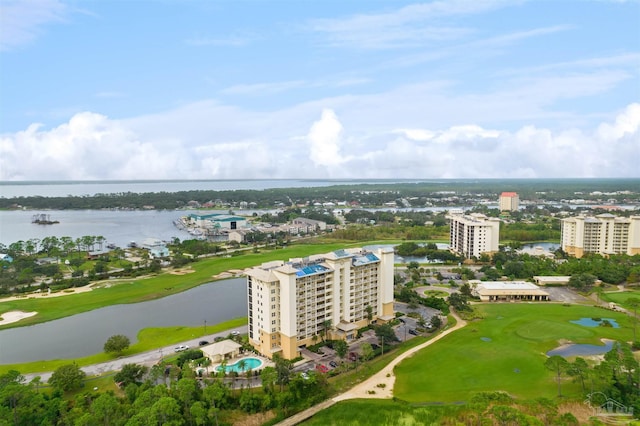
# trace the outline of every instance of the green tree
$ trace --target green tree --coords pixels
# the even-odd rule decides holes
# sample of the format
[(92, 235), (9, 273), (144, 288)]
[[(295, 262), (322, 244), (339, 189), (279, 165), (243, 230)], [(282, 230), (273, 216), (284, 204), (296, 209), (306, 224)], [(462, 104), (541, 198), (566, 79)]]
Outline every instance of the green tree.
[(582, 391), (586, 392), (585, 380), (588, 376), (590, 371), (589, 366), (585, 360), (580, 357), (576, 357), (574, 361), (568, 365), (567, 373), (571, 376), (575, 378), (580, 381), (582, 387)]
[(591, 274), (587, 273), (581, 273), (579, 274), (575, 274), (570, 277), (568, 284), (568, 286), (572, 287), (579, 291), (588, 291), (595, 283), (597, 277)]
[(322, 331), (323, 341), (325, 341), (328, 333), (332, 326), (332, 321), (329, 319), (325, 320), (324, 320), (322, 324)]
[(372, 306), (368, 305), (365, 307), (366, 315), (367, 319), (369, 324), (370, 324), (373, 318), (373, 310)]
[(119, 355), (130, 346), (130, 340), (127, 336), (123, 335), (114, 335), (109, 337), (103, 346), (104, 352), (109, 353), (114, 353)]
[(113, 394), (109, 393), (101, 393), (92, 403), (90, 409), (94, 424), (101, 424), (106, 426), (111, 425), (121, 424), (123, 419), (123, 410), (121, 405)]
[(345, 340), (338, 340), (333, 343), (333, 348), (336, 352), (336, 353), (341, 360), (345, 360), (344, 359), (348, 351), (348, 346)]
[(387, 344), (397, 340), (397, 336), (396, 336), (394, 331), (390, 324), (383, 324), (376, 327), (374, 331), (380, 342), (382, 346), (386, 340)]
[(440, 328), (442, 324), (442, 321), (439, 315), (433, 315), (431, 318), (430, 323), (433, 328), (436, 329)]
[(633, 309), (634, 313), (633, 318), (632, 316), (633, 330), (633, 342), (635, 343), (637, 340), (636, 336), (637, 314), (637, 310), (639, 306), (640, 308), (640, 298), (634, 297), (630, 297), (632, 298), (627, 299), (626, 304), (629, 306)]
[(83, 382), (87, 374), (79, 368), (77, 364), (73, 363), (64, 365), (56, 369), (49, 380), (48, 383), (52, 386), (63, 391), (70, 391), (78, 389), (83, 386)]
[(362, 357), (365, 361), (367, 361), (373, 358), (374, 352), (371, 344), (367, 342), (365, 342), (361, 345)]
[(121, 387), (125, 387), (129, 384), (133, 383), (138, 384), (142, 382), (142, 379), (147, 372), (148, 368), (144, 366), (131, 363), (122, 366), (121, 370), (115, 374), (114, 379), (115, 383), (122, 383)]
[(558, 389), (558, 396), (560, 397), (562, 396), (561, 389), (561, 384), (562, 376), (568, 369), (569, 365), (568, 361), (564, 358), (558, 355), (555, 355), (548, 358), (545, 362), (545, 367), (555, 373)]

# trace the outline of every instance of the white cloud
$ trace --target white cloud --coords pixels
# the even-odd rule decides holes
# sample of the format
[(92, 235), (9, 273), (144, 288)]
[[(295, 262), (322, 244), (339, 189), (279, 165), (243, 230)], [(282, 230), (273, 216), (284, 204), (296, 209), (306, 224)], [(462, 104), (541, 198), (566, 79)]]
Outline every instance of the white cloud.
[(0, 51), (7, 51), (31, 42), (42, 32), (42, 27), (47, 24), (53, 22), (62, 22), (68, 9), (64, 4), (57, 0), (38, 0), (32, 1), (10, 0), (4, 0), (0, 2)]
[[(631, 104), (612, 119), (591, 130), (578, 129), (554, 130), (527, 125), (513, 131), (486, 128), (476, 125), (458, 125), (443, 129), (414, 127), (381, 129), (374, 134), (368, 133), (341, 118), (331, 109), (296, 108), (299, 125), (296, 132), (285, 126), (274, 126), (278, 121), (292, 119), (291, 111), (282, 111), (276, 114), (244, 114), (214, 103), (202, 102), (159, 115), (127, 120), (112, 120), (102, 115), (88, 112), (76, 114), (67, 122), (47, 131), (35, 124), (23, 131), (0, 136), (0, 180), (131, 179), (209, 178), (214, 179), (262, 178), (417, 178), (638, 177), (638, 161), (640, 157), (640, 104)], [(232, 137), (232, 126), (247, 127), (245, 138)]]
[(332, 166), (340, 164), (345, 161), (340, 154), (340, 147), (343, 128), (334, 111), (326, 109), (322, 111), (322, 117), (312, 125), (308, 135), (310, 147), (310, 152), (309, 159), (317, 166)]
[(408, 5), (396, 10), (374, 14), (362, 14), (340, 19), (317, 19), (309, 22), (309, 26), (311, 30), (319, 33), (326, 34), (330, 45), (360, 48), (365, 49), (377, 49), (405, 46), (416, 46), (428, 41), (433, 41), (457, 39), (472, 32), (469, 28), (447, 26), (440, 23), (440, 19), (444, 17), (474, 14), (485, 12), (499, 7), (515, 5), (515, 1), (487, 0), (478, 0), (474, 1), (462, 0), (450, 0)]

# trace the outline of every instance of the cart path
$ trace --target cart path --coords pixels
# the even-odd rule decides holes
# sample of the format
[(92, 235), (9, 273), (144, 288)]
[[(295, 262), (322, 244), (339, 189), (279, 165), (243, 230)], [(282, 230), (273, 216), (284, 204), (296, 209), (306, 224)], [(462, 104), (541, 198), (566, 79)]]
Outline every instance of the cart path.
[[(404, 360), (412, 356), (420, 350), (436, 342), (447, 335), (467, 325), (467, 322), (463, 320), (456, 314), (452, 312), (452, 314), (457, 321), (455, 326), (445, 330), (431, 339), (399, 355), (380, 371), (361, 383), (358, 384), (349, 390), (335, 397), (318, 404), (279, 422), (276, 426), (294, 426), (306, 420), (322, 410), (331, 406), (340, 401), (359, 398), (380, 399), (391, 399), (393, 396), (393, 389), (396, 378), (394, 372), (395, 366)], [(377, 386), (384, 383), (384, 387)], [(368, 393), (371, 391), (375, 393)]]

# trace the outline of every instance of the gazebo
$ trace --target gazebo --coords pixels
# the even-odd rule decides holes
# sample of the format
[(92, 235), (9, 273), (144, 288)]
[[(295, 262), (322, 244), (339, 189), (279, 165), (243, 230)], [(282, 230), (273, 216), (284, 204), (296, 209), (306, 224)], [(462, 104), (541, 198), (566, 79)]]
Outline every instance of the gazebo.
[(228, 339), (205, 346), (200, 348), (204, 355), (210, 359), (212, 363), (217, 363), (221, 362), (226, 359), (232, 359), (238, 356), (240, 352), (241, 345), (234, 341)]

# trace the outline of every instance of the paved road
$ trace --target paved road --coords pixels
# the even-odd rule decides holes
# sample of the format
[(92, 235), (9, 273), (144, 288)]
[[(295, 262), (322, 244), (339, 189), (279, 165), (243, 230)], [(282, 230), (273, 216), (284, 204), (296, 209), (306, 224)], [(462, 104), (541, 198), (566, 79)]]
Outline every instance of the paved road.
[[(147, 366), (151, 366), (159, 362), (163, 356), (174, 354), (174, 348), (179, 345), (187, 345), (192, 348), (198, 348), (198, 341), (205, 340), (213, 342), (216, 337), (224, 337), (228, 336), (230, 332), (235, 331), (242, 333), (247, 333), (247, 326), (243, 326), (221, 332), (174, 344), (149, 351), (115, 359), (107, 362), (80, 367), (88, 376), (96, 376), (115, 371), (119, 371), (123, 365), (132, 363)], [(52, 372), (46, 372), (42, 373), (32, 373), (24, 375), (28, 382), (37, 376), (41, 378), (42, 382), (46, 382), (51, 376)]]

